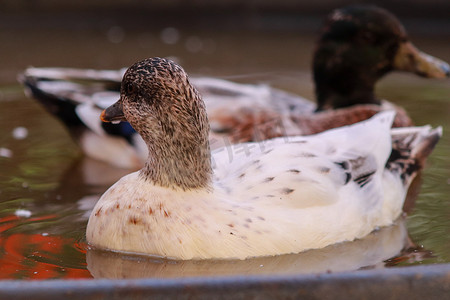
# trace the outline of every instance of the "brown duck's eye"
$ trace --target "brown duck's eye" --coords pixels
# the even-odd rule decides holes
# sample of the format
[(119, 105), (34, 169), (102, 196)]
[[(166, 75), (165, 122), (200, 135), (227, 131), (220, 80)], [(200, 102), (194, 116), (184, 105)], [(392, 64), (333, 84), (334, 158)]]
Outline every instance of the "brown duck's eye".
[(125, 87), (126, 92), (130, 94), (130, 93), (134, 93), (135, 91), (135, 89), (133, 85), (131, 84), (126, 84)]

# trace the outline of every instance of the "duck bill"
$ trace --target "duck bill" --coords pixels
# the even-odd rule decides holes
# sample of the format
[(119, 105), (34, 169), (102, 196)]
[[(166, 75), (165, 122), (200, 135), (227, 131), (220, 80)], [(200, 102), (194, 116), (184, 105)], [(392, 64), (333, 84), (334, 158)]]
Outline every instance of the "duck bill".
[(123, 112), (123, 108), (121, 99), (120, 98), (117, 102), (102, 111), (100, 118), (103, 122), (115, 122), (126, 121), (126, 119)]
[(421, 76), (431, 78), (443, 78), (450, 77), (450, 69), (449, 64), (439, 59), (425, 53), (419, 50), (410, 42), (403, 42), (400, 46), (394, 59), (394, 69), (404, 71), (415, 73)]

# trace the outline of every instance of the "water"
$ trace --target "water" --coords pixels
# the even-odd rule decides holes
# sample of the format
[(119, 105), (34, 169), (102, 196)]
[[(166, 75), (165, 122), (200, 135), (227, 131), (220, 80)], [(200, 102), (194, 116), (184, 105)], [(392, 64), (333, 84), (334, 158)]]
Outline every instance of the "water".
[[(81, 28), (68, 34), (67, 28), (33, 29), (25, 28), (1, 32), (0, 39), (8, 42), (0, 57), (7, 57), (0, 74), (0, 279), (103, 278), (159, 277), (246, 274), (290, 274), (350, 270), (365, 268), (405, 266), (415, 264), (450, 263), (450, 168), (448, 155), (450, 148), (450, 81), (427, 80), (404, 74), (390, 75), (380, 83), (377, 90), (379, 95), (404, 107), (418, 124), (443, 125), (444, 136), (433, 153), (423, 174), (421, 188), (413, 208), (407, 217), (399, 220), (394, 226), (377, 231), (363, 240), (331, 246), (324, 249), (299, 254), (242, 261), (198, 261), (178, 262), (146, 257), (136, 257), (91, 250), (86, 246), (84, 237), (89, 211), (102, 193), (114, 182), (129, 171), (115, 169), (84, 157), (60, 123), (48, 115), (37, 103), (25, 97), (20, 86), (15, 81), (16, 75), (28, 65), (105, 68), (119, 68), (145, 57), (158, 56), (176, 57), (189, 73), (216, 76), (248, 82), (265, 82), (313, 99), (309, 67), (314, 38), (312, 34), (268, 32), (188, 31), (159, 28), (154, 30), (139, 30), (129, 31), (121, 27), (105, 26), (105, 29), (92, 31)], [(418, 48), (450, 62), (447, 39), (436, 36), (413, 38)]]

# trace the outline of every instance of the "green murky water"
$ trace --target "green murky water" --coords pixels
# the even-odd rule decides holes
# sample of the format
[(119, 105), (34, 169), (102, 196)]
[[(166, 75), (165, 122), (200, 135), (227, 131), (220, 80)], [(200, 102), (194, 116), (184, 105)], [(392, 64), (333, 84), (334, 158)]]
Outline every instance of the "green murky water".
[[(174, 56), (192, 74), (217, 76), (248, 82), (265, 82), (310, 98), (314, 97), (308, 68), (314, 39), (309, 35), (244, 32), (190, 32), (180, 30), (172, 45), (160, 30), (134, 31), (107, 28), (103, 31), (77, 31), (70, 35), (57, 29), (30, 32), (23, 30), (0, 32), (0, 39), (8, 42), (1, 55), (8, 58), (0, 74), (0, 279), (94, 278), (157, 277), (236, 274), (300, 273), (351, 270), (383, 266), (404, 266), (414, 264), (450, 263), (450, 100), (450, 81), (426, 80), (403, 74), (390, 75), (380, 83), (377, 90), (379, 95), (405, 107), (417, 124), (443, 125), (444, 135), (431, 157), (422, 176), (422, 185), (414, 207), (405, 220), (399, 220), (396, 226), (378, 231), (365, 239), (351, 243), (346, 243), (300, 254), (238, 262), (171, 262), (153, 258), (131, 257), (87, 250), (83, 239), (89, 211), (103, 191), (128, 171), (114, 169), (83, 157), (60, 123), (47, 114), (37, 103), (25, 97), (20, 86), (14, 82), (16, 75), (28, 65), (105, 68), (119, 68), (145, 57), (156, 56)], [(416, 41), (418, 47), (429, 53), (450, 61), (448, 45), (436, 36)]]

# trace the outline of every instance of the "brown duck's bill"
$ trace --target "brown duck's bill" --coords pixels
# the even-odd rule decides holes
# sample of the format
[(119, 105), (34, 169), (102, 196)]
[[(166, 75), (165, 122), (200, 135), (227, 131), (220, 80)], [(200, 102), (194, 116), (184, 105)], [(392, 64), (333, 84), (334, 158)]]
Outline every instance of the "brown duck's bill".
[(104, 110), (102, 112), (100, 118), (103, 122), (115, 122), (126, 121), (123, 111), (122, 107), (122, 103), (120, 100), (115, 103)]
[(398, 70), (410, 72), (415, 73), (421, 76), (431, 78), (443, 78), (450, 77), (450, 67), (448, 63), (425, 53), (419, 50), (410, 42), (403, 42), (400, 46), (394, 59), (394, 68)]

